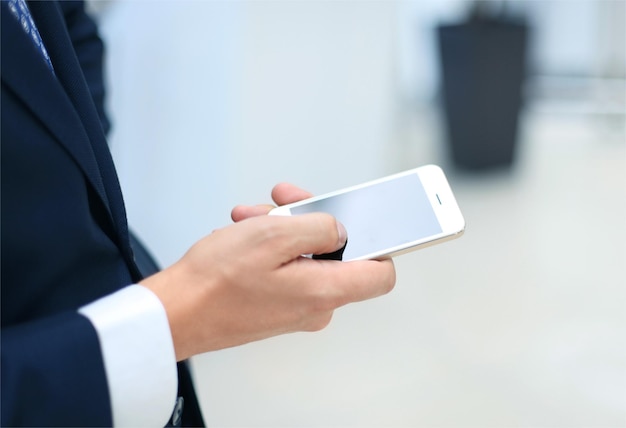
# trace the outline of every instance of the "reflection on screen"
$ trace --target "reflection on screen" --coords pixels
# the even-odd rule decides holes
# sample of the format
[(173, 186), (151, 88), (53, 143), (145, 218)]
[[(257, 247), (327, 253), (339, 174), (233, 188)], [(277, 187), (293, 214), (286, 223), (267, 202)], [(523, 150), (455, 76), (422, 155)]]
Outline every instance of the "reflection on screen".
[(387, 181), (354, 191), (304, 205), (292, 208), (291, 212), (295, 215), (313, 212), (325, 212), (334, 216), (346, 227), (348, 234), (348, 243), (343, 256), (343, 260), (349, 260), (377, 252), (383, 249), (396, 247), (403, 244), (419, 240), (442, 231), (419, 178), (415, 173), (391, 181)]

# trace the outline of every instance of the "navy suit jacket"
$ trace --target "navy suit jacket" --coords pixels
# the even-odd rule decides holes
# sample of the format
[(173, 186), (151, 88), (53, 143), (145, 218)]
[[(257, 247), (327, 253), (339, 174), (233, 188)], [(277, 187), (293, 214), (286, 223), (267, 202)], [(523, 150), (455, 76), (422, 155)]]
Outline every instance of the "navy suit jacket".
[[(30, 2), (29, 7), (54, 66), (54, 75), (40, 53), (2, 1), (1, 52), (1, 334), (1, 425), (80, 426), (111, 425), (112, 419), (106, 376), (97, 335), (91, 323), (76, 311), (79, 307), (140, 280), (143, 276), (131, 246), (122, 196), (105, 136), (109, 125), (103, 109), (102, 46), (95, 24), (85, 13), (82, 2)], [(184, 425), (200, 425), (202, 421), (188, 373), (184, 366), (179, 366), (179, 394), (185, 396)], [(142, 248), (136, 248), (137, 260), (147, 257)]]

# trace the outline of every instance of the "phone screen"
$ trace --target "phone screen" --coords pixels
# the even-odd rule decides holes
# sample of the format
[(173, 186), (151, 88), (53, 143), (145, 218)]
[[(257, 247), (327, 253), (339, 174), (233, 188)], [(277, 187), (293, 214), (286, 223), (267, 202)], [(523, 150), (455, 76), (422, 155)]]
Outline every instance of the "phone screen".
[(325, 212), (331, 214), (345, 226), (348, 234), (348, 242), (343, 255), (343, 260), (351, 260), (441, 233), (442, 229), (421, 182), (418, 174), (410, 174), (338, 195), (291, 208), (291, 213), (295, 215), (316, 212)]

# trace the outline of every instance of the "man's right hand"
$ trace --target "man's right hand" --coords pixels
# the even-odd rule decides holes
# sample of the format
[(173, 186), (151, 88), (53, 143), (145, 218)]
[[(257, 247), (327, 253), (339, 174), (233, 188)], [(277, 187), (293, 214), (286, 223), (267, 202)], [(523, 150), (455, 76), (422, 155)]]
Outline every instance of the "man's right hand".
[[(335, 309), (346, 304), (375, 297), (389, 292), (395, 284), (395, 270), (391, 260), (342, 262), (304, 258), (301, 254), (317, 254), (333, 252), (344, 245), (346, 237), (344, 228), (331, 215), (319, 213), (290, 217), (266, 216), (269, 206), (234, 208), (233, 217), (237, 223), (215, 231), (195, 244), (182, 259), (167, 269), (144, 280), (140, 283), (152, 290), (162, 302), (169, 320), (177, 359), (182, 360), (199, 353), (230, 347), (286, 333), (298, 331), (314, 331), (324, 328), (329, 322)], [(278, 185), (273, 192), (274, 199), (281, 204), (303, 196), (306, 192), (287, 186), (281, 190)]]

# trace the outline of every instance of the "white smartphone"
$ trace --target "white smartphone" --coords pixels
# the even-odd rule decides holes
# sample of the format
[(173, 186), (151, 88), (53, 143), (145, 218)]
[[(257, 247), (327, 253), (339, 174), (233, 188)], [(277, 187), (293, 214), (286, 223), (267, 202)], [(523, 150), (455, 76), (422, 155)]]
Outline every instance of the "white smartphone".
[(341, 258), (345, 261), (369, 259), (382, 259), (391, 257), (461, 236), (465, 228), (465, 222), (448, 182), (441, 168), (433, 164), (421, 167), (351, 187), (276, 208), (271, 211), (270, 215), (297, 215), (315, 212), (325, 212), (331, 214), (345, 226), (348, 234), (348, 241)]

